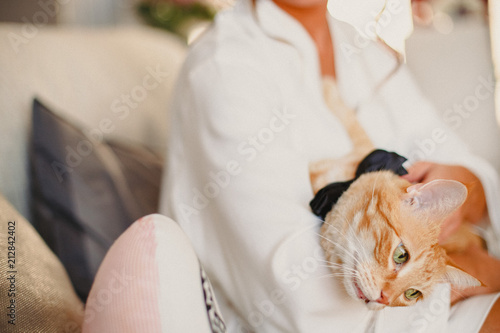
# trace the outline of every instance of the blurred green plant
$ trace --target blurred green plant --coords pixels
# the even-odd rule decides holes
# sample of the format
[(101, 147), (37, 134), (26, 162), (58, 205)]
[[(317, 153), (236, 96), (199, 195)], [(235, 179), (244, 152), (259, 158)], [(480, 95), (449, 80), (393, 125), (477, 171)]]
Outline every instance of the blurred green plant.
[(162, 1), (146, 1), (139, 3), (138, 8), (139, 16), (149, 25), (170, 31), (179, 35), (183, 38), (187, 39), (190, 27), (194, 24), (200, 21), (212, 21), (217, 11), (214, 8), (201, 1), (194, 1), (164, 0)]

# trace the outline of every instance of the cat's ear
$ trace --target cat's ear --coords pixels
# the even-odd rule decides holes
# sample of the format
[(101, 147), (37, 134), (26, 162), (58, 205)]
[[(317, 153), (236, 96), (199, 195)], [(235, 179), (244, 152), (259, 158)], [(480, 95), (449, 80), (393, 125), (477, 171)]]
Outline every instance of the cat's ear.
[(406, 189), (407, 193), (403, 197), (403, 203), (415, 213), (434, 220), (442, 220), (463, 204), (467, 196), (467, 187), (458, 181), (450, 180), (439, 180), (434, 180), (425, 184), (418, 184), (410, 186)]
[(483, 284), (477, 279), (462, 270), (458, 268), (448, 264), (446, 268), (445, 272), (442, 278), (443, 282), (447, 282), (456, 287), (462, 289), (470, 287), (474, 287), (483, 286)]

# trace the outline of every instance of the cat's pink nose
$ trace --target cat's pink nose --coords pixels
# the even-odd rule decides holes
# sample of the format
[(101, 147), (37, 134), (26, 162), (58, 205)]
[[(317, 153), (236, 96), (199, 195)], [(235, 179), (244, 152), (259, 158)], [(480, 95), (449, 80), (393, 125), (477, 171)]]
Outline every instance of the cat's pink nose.
[(389, 304), (389, 300), (387, 296), (384, 292), (385, 291), (381, 291), (381, 297), (376, 300), (375, 301), (381, 304), (387, 305)]

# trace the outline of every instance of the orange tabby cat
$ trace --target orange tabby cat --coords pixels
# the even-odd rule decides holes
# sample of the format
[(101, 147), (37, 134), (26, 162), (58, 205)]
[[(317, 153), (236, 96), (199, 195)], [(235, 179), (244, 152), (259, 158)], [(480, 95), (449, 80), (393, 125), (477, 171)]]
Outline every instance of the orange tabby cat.
[[(378, 171), (364, 174), (355, 180), (341, 196), (333, 208), (326, 216), (321, 231), (321, 244), (325, 251), (326, 258), (335, 271), (340, 271), (346, 291), (352, 297), (365, 302), (370, 309), (377, 310), (387, 306), (406, 306), (414, 304), (431, 293), (435, 284), (446, 282), (461, 288), (482, 285), (478, 280), (454, 266), (443, 248), (437, 244), (442, 221), (460, 206), (467, 198), (467, 189), (462, 183), (450, 180), (437, 180), (424, 184), (413, 185), (391, 171)], [(357, 120), (353, 111), (346, 107), (335, 94), (336, 90), (333, 82), (325, 81), (325, 97), (329, 106), (345, 127), (353, 142), (354, 150), (342, 159), (320, 161), (309, 166), (312, 186), (315, 194), (328, 183), (353, 179), (358, 164), (373, 149), (373, 145)]]

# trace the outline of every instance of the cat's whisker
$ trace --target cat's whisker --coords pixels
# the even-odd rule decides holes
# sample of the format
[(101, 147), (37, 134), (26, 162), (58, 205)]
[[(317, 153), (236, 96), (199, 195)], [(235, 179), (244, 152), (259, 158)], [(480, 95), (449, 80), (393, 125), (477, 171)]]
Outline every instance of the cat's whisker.
[[(347, 240), (349, 240), (348, 239), (344, 232), (335, 226), (328, 222), (325, 222), (325, 224), (326, 224), (336, 232), (336, 234), (342, 237)], [(333, 240), (329, 239), (328, 239), (332, 244), (336, 245), (339, 243), (335, 243)], [(321, 235), (317, 233), (317, 235)], [(347, 219), (346, 222), (348, 222)]]
[(338, 262), (333, 262), (329, 260), (325, 260), (317, 259), (318, 262), (329, 265), (337, 265), (339, 266), (343, 264)]
[(331, 274), (335, 276), (350, 277), (355, 277), (357, 276), (356, 272), (335, 272)]
[(327, 263), (335, 264), (335, 262), (332, 262), (326, 259), (320, 259), (318, 258), (316, 259), (318, 262)]
[(348, 272), (352, 273), (356, 273), (356, 270), (352, 268), (347, 267), (343, 264), (324, 262), (327, 263), (323, 265), (319, 265), (319, 267), (326, 267), (332, 269)]
[(324, 275), (316, 277), (319, 279), (330, 278), (330, 279), (333, 278), (343, 278), (346, 276), (342, 275), (330, 274), (326, 274)]
[(347, 277), (355, 277), (356, 275), (355, 273), (351, 272), (332, 272), (334, 273), (324, 274), (322, 275), (317, 277), (338, 277), (342, 278)]
[(337, 227), (330, 223), (326, 221), (323, 223), (329, 226), (329, 227), (333, 229), (336, 233), (345, 238), (345, 234)]
[[(362, 242), (357, 235), (353, 227), (345, 217), (345, 225), (347, 225), (348, 237), (343, 233), (342, 233), (337, 229), (339, 228), (332, 227), (347, 240), (350, 241), (353, 239), (357, 244), (356, 248), (359, 249), (363, 250), (364, 257), (367, 257), (365, 250), (365, 248), (362, 243)], [(339, 245), (336, 245), (339, 247), (343, 249), (345, 253), (349, 254), (354, 260), (357, 264), (361, 263), (359, 259), (355, 256)]]
[(350, 273), (355, 274), (356, 272), (357, 271), (351, 268), (345, 267), (344, 267), (341, 265), (331, 266), (333, 265), (320, 265), (320, 267), (322, 267), (333, 268), (338, 269), (347, 273)]
[[(347, 226), (347, 230), (351, 236), (357, 237), (357, 236), (352, 224), (345, 216), (341, 216), (342, 221), (345, 226)], [(341, 230), (337, 227), (331, 224), (332, 223), (325, 222), (325, 223), (336, 231), (336, 232), (347, 240), (348, 240), (346, 233), (342, 230)]]
[[(366, 246), (364, 246), (363, 242), (360, 238), (352, 225), (348, 223), (348, 229), (350, 233), (351, 238), (354, 239), (354, 240), (357, 244), (356, 248), (359, 250), (361, 250), (363, 255), (362, 257), (365, 258), (369, 258), (369, 256), (367, 252), (366, 251)], [(358, 262), (359, 264), (359, 259)]]
[(343, 265), (340, 263), (333, 262), (326, 260), (317, 260), (319, 264), (320, 267), (337, 267), (339, 268)]
[(360, 263), (357, 257), (338, 243), (333, 242), (331, 239), (327, 238), (324, 236), (320, 234), (317, 235), (322, 238), (336, 246), (338, 248), (345, 252), (344, 253), (352, 258), (355, 262), (359, 264)]

